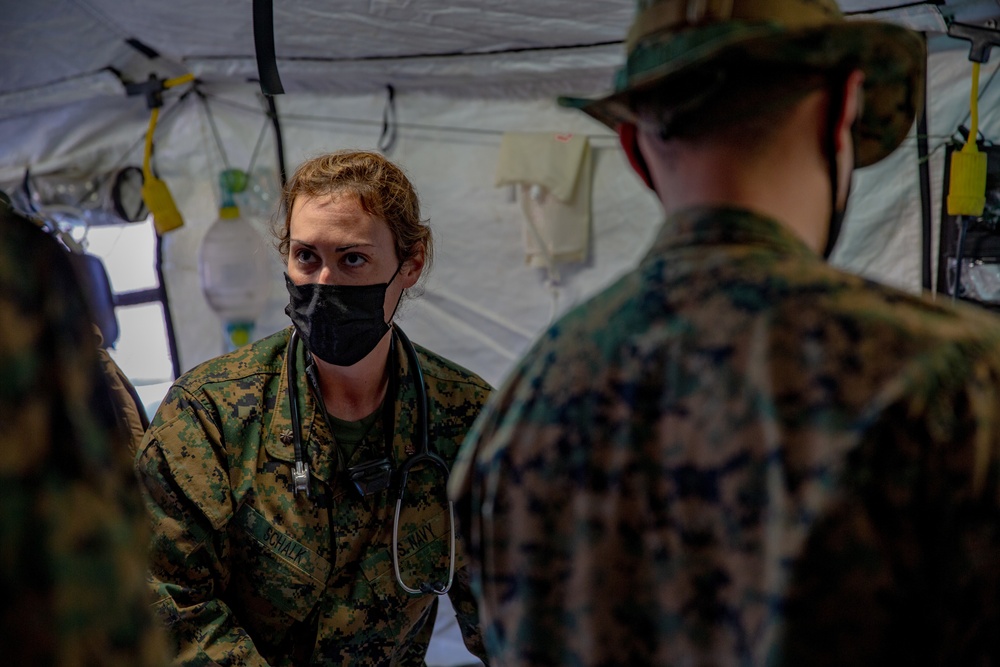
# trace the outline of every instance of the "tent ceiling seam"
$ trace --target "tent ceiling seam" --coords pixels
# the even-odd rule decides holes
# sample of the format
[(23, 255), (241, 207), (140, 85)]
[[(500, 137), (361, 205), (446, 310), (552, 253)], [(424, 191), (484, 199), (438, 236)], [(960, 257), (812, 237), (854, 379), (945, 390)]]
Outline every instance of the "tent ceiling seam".
[[(624, 42), (620, 40), (570, 45), (559, 45), (532, 47), (524, 47), (490, 50), (492, 51), (422, 53), (395, 55), (375, 55), (350, 58), (346, 57), (293, 56), (277, 57), (277, 62), (350, 63), (376, 61), (401, 61), (419, 59), (433, 59), (464, 58), (510, 54), (559, 51), (574, 51), (620, 45)], [(254, 56), (249, 54), (237, 55), (201, 55), (189, 54), (184, 60), (200, 60), (200, 61), (249, 59)]]
[(118, 23), (102, 11), (98, 9), (86, 0), (70, 0), (70, 2), (85, 11), (89, 13), (99, 22), (117, 34), (124, 40), (133, 36)]
[[(283, 113), (281, 117), (283, 122), (289, 121), (302, 123), (313, 122), (322, 122), (346, 125), (356, 125), (377, 128), (382, 127), (382, 120), (355, 119), (291, 113)], [(499, 129), (473, 128), (453, 127), (401, 122), (396, 124), (398, 128), (403, 129), (446, 132), (447, 133), (470, 134), (498, 137), (511, 130)], [(252, 108), (246, 105), (227, 99), (223, 97), (202, 92), (207, 97), (220, 104), (249, 113), (266, 115), (265, 111)], [(593, 140), (609, 139), (613, 140), (612, 148), (617, 146), (617, 137), (609, 131), (600, 134), (578, 133)]]

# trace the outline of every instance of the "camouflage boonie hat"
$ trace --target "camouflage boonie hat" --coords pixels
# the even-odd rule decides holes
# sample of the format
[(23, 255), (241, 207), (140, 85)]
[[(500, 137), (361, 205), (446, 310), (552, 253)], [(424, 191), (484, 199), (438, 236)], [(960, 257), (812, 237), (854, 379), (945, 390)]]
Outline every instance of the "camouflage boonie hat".
[(845, 20), (834, 0), (638, 0), (638, 12), (626, 40), (627, 60), (617, 74), (613, 93), (599, 99), (559, 97), (560, 105), (580, 109), (613, 129), (623, 122), (638, 124), (631, 102), (633, 94), (658, 88), (665, 102), (683, 104), (685, 99), (670, 99), (670, 85), (700, 67), (722, 61), (801, 66), (830, 71), (850, 61), (865, 73), (863, 112), (855, 128), (855, 160), (857, 167), (869, 166), (890, 154), (904, 140), (922, 103), (925, 59), (925, 45), (918, 33), (884, 22)]

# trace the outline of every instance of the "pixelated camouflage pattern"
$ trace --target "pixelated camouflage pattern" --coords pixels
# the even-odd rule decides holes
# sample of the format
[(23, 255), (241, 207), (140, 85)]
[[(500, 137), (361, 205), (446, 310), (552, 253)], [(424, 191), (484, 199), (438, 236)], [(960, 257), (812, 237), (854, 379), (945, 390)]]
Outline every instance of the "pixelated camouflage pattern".
[(938, 303), (872, 283), (832, 268), (777, 223), (734, 209), (694, 209), (671, 218), (641, 266), (549, 328), (477, 420), (453, 470), (449, 490), (459, 507), (489, 652), (495, 665), (997, 665), (1000, 651), (1000, 523), (998, 475), (1000, 384), (1000, 322), (988, 313)]
[(146, 520), (125, 442), (118, 438), (109, 393), (98, 362), (95, 340), (83, 297), (61, 246), (32, 223), (5, 212), (0, 213), (0, 425), (0, 660), (0, 664), (22, 667), (149, 667), (168, 664), (166, 638), (151, 614), (145, 579)]
[[(615, 130), (622, 122), (640, 124), (631, 103), (634, 93), (656, 90), (663, 104), (692, 111), (725, 63), (757, 63), (762, 69), (779, 65), (809, 66), (826, 72), (847, 66), (860, 68), (865, 74), (863, 111), (855, 126), (855, 163), (860, 167), (872, 165), (893, 152), (907, 135), (922, 105), (926, 49), (920, 34), (895, 24), (875, 21), (844, 20), (835, 0), (727, 0), (717, 3), (707, 0), (640, 0), (624, 66), (617, 72), (613, 92), (600, 99), (560, 97), (560, 105), (580, 109)], [(709, 12), (703, 18), (690, 22), (685, 19), (690, 9)], [(704, 86), (676, 85), (680, 80), (703, 80)], [(668, 27), (656, 26), (656, 22), (669, 18)]]
[[(171, 629), (183, 665), (350, 665), (355, 666), (422, 665), (437, 609), (436, 595), (409, 595), (396, 584), (391, 554), (391, 532), (396, 496), (389, 491), (362, 499), (338, 468), (334, 440), (307, 384), (300, 345), (296, 383), (306, 456), (312, 471), (311, 498), (293, 494), (290, 473), (294, 458), (285, 364), (288, 329), (192, 370), (173, 385), (153, 420), (137, 462), (153, 519), (152, 577), (160, 614)], [(448, 576), (447, 482), (442, 473), (419, 468), (410, 475), (400, 525), (400, 569), (408, 586)], [(430, 445), (449, 465), (491, 388), (471, 373), (417, 346), (430, 404)], [(405, 355), (398, 353), (400, 376), (393, 447), (397, 465), (411, 454), (416, 416), (414, 384)], [(464, 546), (459, 541), (455, 583), (449, 592), (467, 645), (475, 655), (486, 657), (464, 560)], [(381, 424), (361, 442), (347, 466), (383, 456)]]

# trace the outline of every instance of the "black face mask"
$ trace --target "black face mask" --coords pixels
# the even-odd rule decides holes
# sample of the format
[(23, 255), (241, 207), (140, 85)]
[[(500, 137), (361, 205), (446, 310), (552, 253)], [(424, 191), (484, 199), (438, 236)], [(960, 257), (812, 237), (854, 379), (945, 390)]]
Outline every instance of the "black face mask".
[(387, 288), (401, 269), (401, 262), (390, 280), (380, 284), (356, 286), (352, 285), (294, 284), (286, 273), (285, 280), (290, 299), (285, 311), (292, 321), (308, 350), (322, 360), (336, 366), (352, 366), (369, 354), (389, 330), (384, 317), (384, 301)]

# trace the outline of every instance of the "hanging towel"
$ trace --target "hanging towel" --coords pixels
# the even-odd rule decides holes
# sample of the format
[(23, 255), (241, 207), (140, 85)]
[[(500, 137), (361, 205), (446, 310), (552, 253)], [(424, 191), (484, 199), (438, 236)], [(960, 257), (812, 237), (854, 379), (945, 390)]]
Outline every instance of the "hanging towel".
[(496, 179), (496, 186), (517, 185), (524, 215), (522, 232), (527, 264), (554, 270), (556, 264), (582, 261), (587, 257), (590, 234), (590, 208), (592, 171), (589, 141), (585, 135), (542, 133), (505, 133), (501, 140)]

